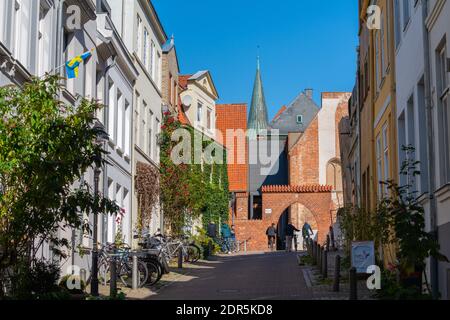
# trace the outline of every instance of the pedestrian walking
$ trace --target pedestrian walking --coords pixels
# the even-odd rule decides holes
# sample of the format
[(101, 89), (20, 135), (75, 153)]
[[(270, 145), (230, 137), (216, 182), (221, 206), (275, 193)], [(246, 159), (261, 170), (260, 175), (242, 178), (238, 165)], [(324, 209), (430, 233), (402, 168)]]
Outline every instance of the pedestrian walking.
[(268, 227), (267, 231), (266, 229), (266, 234), (268, 238), (268, 248), (272, 251), (274, 251), (275, 240), (277, 233), (277, 231), (274, 223), (272, 223), (272, 225)]
[(303, 249), (305, 249), (308, 242), (311, 236), (314, 235), (314, 231), (313, 233), (311, 226), (307, 223), (309, 222), (305, 222), (302, 228), (303, 244)]
[(288, 252), (292, 252), (292, 243), (295, 231), (301, 231), (298, 229), (290, 223), (287, 225), (286, 232), (286, 251)]
[(221, 231), (222, 237), (224, 241), (222, 250), (225, 252), (228, 252), (226, 253), (231, 254), (230, 240), (232, 236), (232, 234), (229, 226), (225, 223), (223, 223), (221, 227)]

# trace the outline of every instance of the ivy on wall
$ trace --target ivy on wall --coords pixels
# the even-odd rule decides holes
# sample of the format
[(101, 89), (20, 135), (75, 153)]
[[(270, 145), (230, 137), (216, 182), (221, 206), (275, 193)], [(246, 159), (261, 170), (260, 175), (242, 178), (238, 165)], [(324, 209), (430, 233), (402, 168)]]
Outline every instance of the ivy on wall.
[[(224, 156), (223, 162), (210, 164), (206, 162), (199, 164), (194, 162), (194, 136), (203, 135), (190, 126), (183, 126), (172, 114), (165, 112), (164, 116), (161, 137), (161, 205), (164, 212), (166, 227), (174, 234), (181, 234), (186, 221), (201, 218), (204, 227), (211, 222), (218, 223), (228, 220), (229, 208), (229, 201), (228, 178), (226, 160), (226, 153), (223, 147), (210, 140), (202, 138), (202, 153), (205, 154), (205, 149), (221, 150)], [(190, 152), (191, 163), (175, 165), (171, 158), (172, 150), (181, 141), (172, 141), (172, 132), (181, 128), (188, 130), (191, 139)]]
[(140, 162), (138, 162), (136, 166), (136, 172), (135, 183), (138, 201), (138, 215), (137, 228), (141, 231), (144, 226), (148, 226), (151, 221), (152, 213), (153, 209), (157, 203), (158, 199), (159, 191), (159, 172), (157, 168), (151, 165)]

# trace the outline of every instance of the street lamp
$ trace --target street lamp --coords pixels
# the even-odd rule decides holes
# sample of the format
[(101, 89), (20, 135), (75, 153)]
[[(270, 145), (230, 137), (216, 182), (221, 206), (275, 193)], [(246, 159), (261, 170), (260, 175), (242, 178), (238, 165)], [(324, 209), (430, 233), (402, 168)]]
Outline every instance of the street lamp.
[[(92, 262), (91, 290), (91, 296), (99, 296), (98, 285), (98, 222), (98, 214), (96, 205), (94, 210), (93, 225), (93, 239)], [(97, 136), (95, 142), (95, 143), (99, 145), (108, 140), (109, 136), (105, 128), (101, 122), (96, 121), (93, 128), (96, 132)], [(96, 161), (94, 172), (94, 194), (96, 198), (98, 195), (99, 183), (99, 179), (101, 171), (101, 166), (100, 168), (101, 161)]]

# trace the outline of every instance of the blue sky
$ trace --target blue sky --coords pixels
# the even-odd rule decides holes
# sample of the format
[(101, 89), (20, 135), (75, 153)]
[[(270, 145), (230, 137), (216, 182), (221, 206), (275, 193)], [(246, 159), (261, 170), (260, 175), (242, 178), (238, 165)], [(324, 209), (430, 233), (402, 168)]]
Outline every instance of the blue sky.
[(334, 1), (330, 0), (204, 0), (152, 0), (168, 36), (174, 34), (182, 74), (187, 74), (202, 70), (210, 70), (220, 96), (220, 103), (236, 103), (245, 102), (250, 104), (256, 66), (257, 45), (260, 45), (261, 66), (265, 93), (271, 119), (281, 106), (290, 103), (304, 88), (313, 88), (315, 92), (315, 101), (320, 104), (320, 91), (352, 91), (355, 79), (357, 35), (357, 0)]

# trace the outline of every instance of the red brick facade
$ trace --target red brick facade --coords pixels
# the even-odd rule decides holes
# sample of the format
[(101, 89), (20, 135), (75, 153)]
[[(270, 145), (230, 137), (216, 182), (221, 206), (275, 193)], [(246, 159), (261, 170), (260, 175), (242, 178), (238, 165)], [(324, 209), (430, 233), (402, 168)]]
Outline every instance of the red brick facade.
[[(330, 188), (322, 187), (321, 191), (316, 188), (310, 188), (308, 192), (263, 192), (263, 219), (251, 221), (247, 220), (245, 209), (242, 210), (242, 215), (238, 213), (238, 217), (235, 221), (236, 235), (238, 240), (243, 241), (247, 240), (247, 250), (252, 251), (262, 251), (267, 249), (267, 237), (265, 233), (266, 229), (273, 223), (278, 224), (280, 218), (284, 211), (294, 204), (299, 203), (311, 211), (319, 227), (319, 241), (324, 242), (330, 225), (330, 211), (331, 195)], [(240, 205), (246, 208), (249, 206), (241, 201), (248, 202), (247, 198), (241, 198), (238, 202), (238, 211)], [(309, 189), (300, 189), (304, 191)]]
[(289, 167), (289, 181), (291, 185), (318, 184), (319, 182), (319, 150), (318, 127), (318, 117), (316, 116), (295, 145), (289, 151), (288, 157)]

